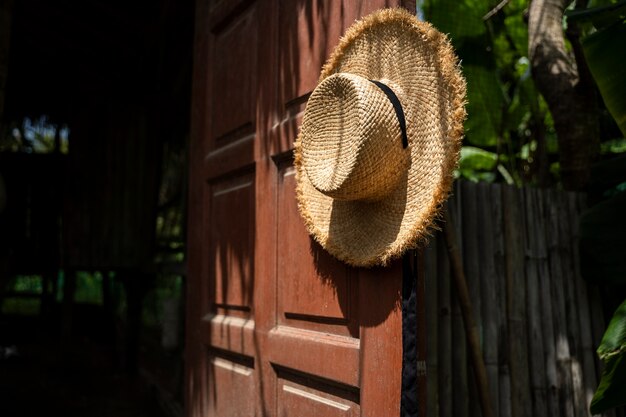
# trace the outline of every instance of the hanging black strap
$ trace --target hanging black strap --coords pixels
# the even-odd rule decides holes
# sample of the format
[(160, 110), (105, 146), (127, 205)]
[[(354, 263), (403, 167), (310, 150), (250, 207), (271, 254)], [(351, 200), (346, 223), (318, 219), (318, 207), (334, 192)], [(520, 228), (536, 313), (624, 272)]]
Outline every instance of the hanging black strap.
[(393, 106), (400, 126), (402, 136), (402, 140), (403, 148), (408, 148), (408, 139), (406, 129), (406, 121), (403, 109), (400, 101), (396, 95), (390, 87), (380, 81), (370, 80), (373, 83), (379, 87), (386, 95)]
[(412, 250), (405, 253), (403, 257), (402, 292), (402, 374), (401, 397), (401, 417), (418, 417), (418, 401), (417, 376), (418, 378), (417, 341), (418, 326), (417, 317), (417, 252)]

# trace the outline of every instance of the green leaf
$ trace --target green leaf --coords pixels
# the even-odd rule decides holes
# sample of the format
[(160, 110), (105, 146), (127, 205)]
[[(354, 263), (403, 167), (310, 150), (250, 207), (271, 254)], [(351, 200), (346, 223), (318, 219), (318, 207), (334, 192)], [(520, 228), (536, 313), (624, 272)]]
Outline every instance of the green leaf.
[(598, 86), (607, 108), (617, 123), (624, 136), (626, 135), (626, 22), (621, 22), (598, 31), (584, 38), (582, 42), (584, 53), (590, 70)]
[(506, 103), (502, 90), (499, 84), (495, 70), (487, 68), (483, 66), (464, 66), (463, 70), (467, 80), (468, 88), (468, 102), (467, 107), (468, 117), (465, 124), (466, 132), (466, 137), (469, 143), (479, 146), (495, 146), (501, 129), (502, 119), (502, 113)]
[(488, 182), (493, 182), (496, 178), (495, 170), (498, 160), (498, 156), (494, 153), (479, 148), (468, 146), (464, 146), (461, 150), (459, 169), (458, 174), (462, 177), (475, 182), (483, 181)]
[(617, 3), (617, 0), (590, 0), (588, 4), (588, 8), (593, 8), (603, 6), (611, 5)]
[[(494, 53), (494, 48), (485, 24), (482, 18), (493, 6), (492, 2), (485, 0), (426, 0), (423, 5), (425, 19), (429, 21), (442, 32), (449, 34), (453, 44), (462, 63), (463, 72), (467, 81), (467, 107), (468, 117), (465, 124), (466, 140), (471, 144), (478, 146), (495, 146), (502, 129), (502, 116), (506, 106), (506, 100), (499, 80)], [(514, 4), (517, 8), (521, 8), (520, 1), (514, 0)]]
[(519, 154), (518, 157), (523, 160), (528, 160), (532, 154), (536, 152), (537, 148), (537, 142), (536, 140), (532, 140), (532, 141), (521, 146)]
[(488, 171), (492, 171), (496, 166), (499, 157), (494, 153), (478, 148), (469, 146), (465, 146), (461, 148), (460, 161), (460, 169), (465, 170)]
[(515, 185), (515, 181), (513, 177), (509, 172), (502, 164), (498, 164), (497, 169), (500, 174), (501, 174), (505, 181), (508, 185)]
[(522, 9), (521, 11), (513, 15), (505, 17), (504, 22), (506, 31), (517, 51), (522, 56), (528, 56), (528, 26), (524, 20), (524, 12)]
[(626, 138), (621, 138), (617, 139), (613, 139), (601, 143), (601, 154), (622, 153), (626, 152)]
[(615, 312), (607, 328), (597, 352), (600, 358), (604, 361), (617, 354), (621, 350), (626, 349), (626, 301), (624, 301)]
[(550, 164), (550, 173), (558, 179), (559, 177), (560, 179), (560, 163), (558, 162), (554, 162)]
[(597, 351), (598, 355), (605, 363), (605, 365), (598, 388), (595, 393), (590, 406), (590, 410), (592, 414), (598, 414), (615, 407), (626, 405), (626, 301), (619, 306), (610, 322)]
[(488, 183), (494, 182), (496, 178), (496, 174), (492, 172), (478, 172), (471, 170), (460, 170), (459, 172), (462, 177), (471, 181), (476, 182), (490, 182)]
[(552, 154), (553, 155), (558, 153), (558, 139), (555, 132), (553, 128), (548, 127), (548, 129), (546, 132), (546, 145), (548, 154)]
[(459, 49), (465, 40), (471, 38), (482, 35), (485, 31), (485, 27), (481, 17), (490, 10), (489, 2), (484, 0), (432, 0), (425, 1), (423, 9), (426, 20), (432, 23), (439, 30), (444, 33), (450, 34), (455, 48)]

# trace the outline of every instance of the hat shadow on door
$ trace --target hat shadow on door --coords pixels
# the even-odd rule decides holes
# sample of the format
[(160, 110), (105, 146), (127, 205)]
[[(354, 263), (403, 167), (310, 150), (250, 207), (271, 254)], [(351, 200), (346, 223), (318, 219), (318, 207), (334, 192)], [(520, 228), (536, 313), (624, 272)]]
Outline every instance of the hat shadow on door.
[[(312, 237), (310, 243), (310, 251), (315, 261), (315, 268), (318, 276), (325, 285), (332, 287), (343, 314), (347, 321), (347, 326), (352, 337), (359, 337), (359, 327), (375, 327), (386, 322), (391, 313), (401, 309), (401, 286), (402, 268), (400, 259), (391, 261), (388, 265), (365, 268), (350, 266), (328, 254)], [(335, 239), (338, 233), (344, 233), (345, 225), (340, 223), (343, 215), (337, 216), (338, 212), (346, 202), (335, 200), (332, 207), (329, 232), (329, 239)], [(384, 236), (381, 242), (387, 244), (394, 241), (401, 226), (401, 215), (395, 222), (386, 221)], [(407, 195), (407, 175), (404, 175), (393, 194), (403, 205), (406, 201)], [(345, 275), (342, 273), (337, 271), (345, 271)]]

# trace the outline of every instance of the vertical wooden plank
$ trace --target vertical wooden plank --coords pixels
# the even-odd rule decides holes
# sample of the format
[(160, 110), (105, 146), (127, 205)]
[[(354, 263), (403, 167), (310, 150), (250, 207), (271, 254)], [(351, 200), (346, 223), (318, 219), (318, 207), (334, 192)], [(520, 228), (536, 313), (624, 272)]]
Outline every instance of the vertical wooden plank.
[(508, 335), (508, 322), (506, 318), (507, 307), (506, 288), (506, 265), (504, 239), (504, 230), (502, 196), (502, 185), (495, 183), (492, 187), (491, 209), (489, 212), (493, 221), (492, 236), (494, 249), (493, 249), (496, 278), (494, 284), (497, 293), (498, 339), (498, 382), (497, 382), (499, 393), (499, 415), (502, 417), (509, 417), (512, 415), (511, 404), (511, 386)]
[(519, 191), (513, 187), (504, 187), (502, 192), (504, 212), (504, 224), (506, 249), (505, 253), (506, 265), (507, 311), (511, 384), (511, 408), (513, 417), (528, 417), (532, 415), (531, 399), (527, 350), (526, 309), (526, 288), (524, 276), (524, 259), (523, 255), (524, 245), (523, 219), (520, 207), (522, 202)]
[(579, 226), (580, 212), (584, 203), (581, 199), (579, 194), (568, 193), (568, 209), (572, 234), (572, 238), (570, 243), (573, 256), (573, 268), (575, 273), (572, 277), (574, 284), (577, 302), (579, 309), (579, 328), (581, 344), (581, 349), (579, 358), (582, 362), (584, 395), (584, 404), (587, 416), (590, 416), (589, 408), (597, 383), (595, 372), (594, 358), (595, 354), (592, 344), (592, 337), (590, 311), (588, 299), (587, 289), (580, 272), (579, 235)]
[(204, 205), (206, 190), (205, 182), (202, 174), (204, 157), (207, 150), (207, 140), (210, 130), (210, 118), (206, 117), (211, 87), (206, 75), (209, 68), (210, 43), (209, 4), (208, 0), (196, 0), (192, 84), (191, 117), (189, 155), (188, 214), (187, 241), (188, 252), (187, 261), (187, 289), (186, 313), (185, 372), (185, 416), (190, 417), (200, 417), (206, 415), (208, 396), (204, 394), (209, 392), (207, 355), (200, 332), (203, 314), (207, 306), (203, 305), (204, 297), (196, 295), (207, 288), (206, 276), (203, 272), (207, 249), (204, 245), (204, 214), (208, 207)]
[(424, 249), (415, 250), (415, 261), (416, 261), (414, 274), (417, 281), (416, 291), (417, 311), (417, 333), (418, 337), (417, 344), (417, 364), (418, 411), (419, 415), (427, 415), (428, 378), (426, 364), (428, 357), (427, 347), (428, 345), (426, 325), (426, 306), (424, 256)]
[(565, 294), (563, 290), (564, 280), (561, 256), (562, 249), (560, 243), (562, 239), (559, 225), (562, 214), (562, 208), (559, 202), (558, 192), (554, 190), (547, 190), (547, 197), (546, 211), (547, 219), (547, 237), (551, 283), (550, 281), (554, 326), (556, 345), (556, 353), (558, 380), (557, 387), (561, 416), (574, 416), (573, 403), (571, 399), (573, 395), (572, 389), (572, 377), (570, 361), (570, 343), (567, 335), (566, 310)]
[(582, 364), (580, 360), (581, 345), (579, 321), (579, 308), (575, 288), (575, 274), (572, 244), (572, 231), (569, 219), (568, 195), (565, 193), (559, 193), (558, 197), (561, 214), (559, 217), (559, 224), (561, 255), (561, 259), (563, 270), (563, 285), (562, 289), (565, 295), (566, 317), (566, 323), (567, 335), (570, 345), (570, 363), (572, 375), (573, 401), (575, 415), (578, 417), (585, 417), (587, 414), (587, 408), (585, 405), (585, 399)]
[[(462, 234), (458, 235), (458, 239), (462, 241), (463, 249), (463, 265), (466, 275), (469, 293), (472, 304), (472, 309), (477, 325), (482, 348), (484, 344), (483, 323), (481, 311), (481, 284), (480, 286), (479, 246), (483, 243), (479, 237), (479, 223), (477, 205), (478, 189), (480, 185), (467, 181), (461, 182), (463, 203), (461, 215), (463, 227)], [(481, 414), (477, 387), (475, 383), (474, 369), (468, 364), (469, 409), (470, 416), (478, 416)]]
[[(368, 414), (373, 416), (396, 415), (399, 411), (399, 402), (401, 387), (401, 366), (392, 367), (392, 364), (402, 364), (402, 344), (400, 338), (402, 333), (401, 310), (397, 308), (390, 312), (386, 318), (378, 311), (367, 307), (372, 304), (372, 294), (377, 294), (380, 301), (388, 305), (393, 300), (397, 300), (397, 292), (401, 285), (402, 273), (401, 262), (396, 262), (385, 269), (380, 268), (364, 269), (359, 270), (359, 288), (358, 301), (362, 319), (360, 330), (361, 367), (360, 371), (361, 375), (360, 405), (362, 410), (368, 410)], [(368, 364), (378, 364), (387, 368), (389, 372), (380, 372), (379, 366), (368, 366)], [(388, 269), (392, 270), (394, 274), (388, 274)]]
[(548, 415), (558, 416), (560, 412), (559, 408), (558, 393), (558, 374), (556, 365), (557, 361), (556, 356), (556, 342), (554, 332), (553, 307), (552, 306), (553, 301), (551, 295), (551, 282), (552, 278), (549, 271), (548, 250), (548, 245), (546, 239), (546, 235), (547, 227), (546, 222), (545, 191), (542, 190), (536, 193), (534, 203), (536, 211), (535, 216), (536, 227), (535, 232), (536, 239), (534, 250), (538, 258), (538, 271), (540, 296), (542, 333), (545, 359), (546, 381), (546, 399)]
[(439, 280), (437, 265), (437, 240), (436, 236), (430, 239), (429, 243), (424, 250), (424, 264), (426, 316), (427, 360), (426, 358), (427, 392), (427, 411), (425, 415), (434, 417), (438, 416), (438, 390), (439, 384), (438, 380), (439, 362), (439, 354), (440, 352), (438, 340), (439, 318), (438, 309), (438, 278)]
[(480, 269), (479, 273), (483, 324), (483, 351), (494, 415), (500, 416), (499, 403), (499, 391), (498, 376), (499, 372), (498, 351), (499, 346), (498, 335), (499, 321), (501, 317), (498, 300), (498, 278), (495, 265), (495, 248), (493, 236), (493, 217), (491, 211), (492, 200), (492, 185), (485, 183), (478, 183), (477, 207), (478, 223), (479, 227), (478, 234), (478, 244), (480, 263)]
[[(452, 327), (452, 384), (453, 388), (452, 415), (456, 417), (469, 417), (469, 412), (468, 365), (468, 361), (465, 330), (458, 295), (453, 285), (451, 285)], [(451, 217), (456, 229), (456, 233), (458, 240), (459, 252), (463, 253), (462, 241), (461, 237), (463, 228), (462, 206), (463, 190), (460, 182), (455, 183), (455, 194), (454, 199), (450, 201), (449, 208)]]
[[(277, 374), (271, 363), (264, 356), (269, 349), (268, 333), (276, 326), (278, 314), (275, 291), (278, 286), (277, 257), (279, 235), (276, 230), (278, 226), (277, 214), (279, 178), (280, 174), (276, 164), (272, 162), (271, 144), (276, 141), (276, 130), (272, 128), (280, 114), (280, 106), (274, 94), (277, 89), (278, 80), (274, 71), (260, 71), (257, 89), (257, 102), (255, 118), (258, 138), (254, 143), (254, 160), (264, 162), (256, 164), (255, 187), (255, 195), (260, 196), (255, 199), (255, 235), (261, 237), (263, 244), (254, 244), (254, 275), (259, 282), (254, 284), (253, 298), (255, 326), (254, 339), (254, 355), (257, 359), (258, 375), (254, 382), (256, 394), (257, 411), (261, 416), (272, 415), (277, 409)], [(279, 51), (279, 3), (274, 1), (260, 1), (258, 5), (258, 17), (264, 21), (267, 26), (263, 30), (266, 34), (255, 40), (258, 50), (263, 52), (258, 54), (259, 68), (274, 68), (278, 59)]]
[(452, 368), (453, 364), (452, 355), (452, 316), (450, 262), (442, 234), (438, 232), (436, 241), (437, 257), (438, 287), (437, 292), (438, 316), (439, 314), (438, 323), (437, 336), (439, 343), (439, 355), (438, 359), (439, 365), (438, 387), (439, 401), (439, 417), (451, 417), (453, 410), (453, 383)]
[(539, 254), (535, 251), (538, 244), (537, 217), (535, 202), (537, 190), (530, 188), (524, 188), (524, 202), (526, 221), (526, 237), (525, 244), (526, 262), (528, 333), (529, 341), (528, 348), (530, 372), (533, 400), (533, 407), (534, 415), (546, 415), (547, 411), (546, 398), (546, 375), (544, 359), (544, 342), (541, 321), (540, 289), (539, 285), (538, 266)]

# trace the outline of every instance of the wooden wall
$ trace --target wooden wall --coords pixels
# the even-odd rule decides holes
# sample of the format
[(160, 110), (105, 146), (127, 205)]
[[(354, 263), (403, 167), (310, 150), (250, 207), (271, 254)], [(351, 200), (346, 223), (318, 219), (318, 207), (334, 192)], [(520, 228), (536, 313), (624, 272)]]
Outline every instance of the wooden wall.
[[(62, 168), (67, 180), (57, 195), (62, 206), (61, 268), (95, 270), (137, 269), (149, 272), (154, 269), (154, 241), (161, 159), (165, 143), (182, 148), (188, 139), (194, 4), (192, 0), (143, 0), (130, 3), (119, 0), (106, 2), (92, 1), (81, 2), (80, 7), (69, 1), (51, 2), (43, 0), (0, 0), (0, 106), (6, 94), (4, 122), (19, 125), (26, 115), (33, 118), (46, 114), (55, 125), (68, 124), (70, 131), (67, 164)], [(10, 63), (3, 56), (5, 37), (5, 8), (13, 2)], [(2, 76), (8, 64), (9, 78), (4, 92)]]
[[(589, 416), (588, 407), (598, 382), (600, 370), (595, 352), (605, 328), (598, 290), (582, 280), (578, 268), (577, 224), (584, 202), (583, 195), (552, 190), (522, 189), (499, 185), (459, 182), (448, 205), (457, 232), (475, 316), (479, 325), (483, 355), (486, 365), (495, 415), (504, 417), (557, 416)], [(478, 399), (465, 341), (463, 323), (451, 275), (447, 252), (441, 234), (438, 233), (425, 251), (425, 268), (427, 340), (428, 416), (481, 416)]]
[(160, 125), (151, 108), (146, 104), (129, 98), (127, 103), (113, 101), (87, 105), (74, 119), (69, 158), (67, 190), (64, 202), (64, 259), (66, 267), (92, 269), (124, 269), (135, 268), (150, 270), (153, 265), (157, 194), (159, 181), (159, 164), (163, 141), (157, 129)]

